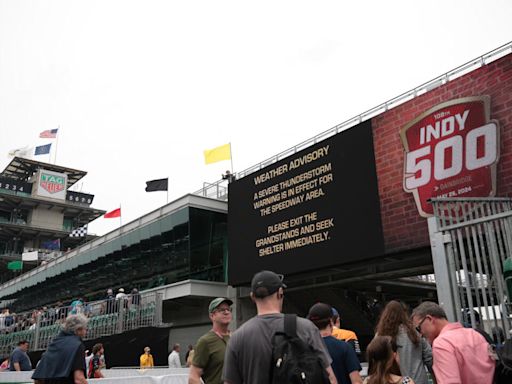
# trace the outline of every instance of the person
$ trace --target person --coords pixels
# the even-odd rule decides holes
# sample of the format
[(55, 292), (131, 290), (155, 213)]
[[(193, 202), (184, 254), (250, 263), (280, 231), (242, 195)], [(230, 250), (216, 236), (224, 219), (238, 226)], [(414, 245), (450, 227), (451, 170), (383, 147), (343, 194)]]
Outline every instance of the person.
[(115, 297), (116, 301), (116, 310), (120, 310), (122, 308), (126, 309), (127, 307), (128, 301), (128, 297), (125, 292), (124, 288), (120, 288), (119, 287), (118, 292)]
[(172, 352), (169, 354), (168, 359), (169, 368), (181, 368), (181, 364), (179, 352), (180, 352), (180, 344), (176, 343), (177, 344), (174, 344)]
[(390, 336), (397, 345), (400, 364), (400, 368), (402, 376), (409, 376), (418, 384), (428, 384), (427, 370), (432, 370), (432, 351), (430, 346), (427, 341), (416, 332), (408, 315), (400, 302), (393, 300), (388, 303), (384, 308), (376, 328), (376, 334), (380, 336)]
[(191, 365), (192, 360), (194, 353), (194, 348), (192, 344), (188, 345), (188, 349), (185, 356), (186, 366), (186, 367), (190, 367)]
[(212, 329), (202, 336), (197, 341), (195, 350), (189, 372), (188, 384), (199, 384), (202, 380), (208, 384), (222, 384), (222, 372), (226, 347), (230, 338), (229, 325), (232, 319), (231, 306), (233, 302), (226, 298), (219, 297), (212, 300), (209, 305), (208, 309), (210, 319), (212, 323)]
[(94, 355), (91, 351), (87, 350), (85, 352), (85, 361), (86, 373), (86, 377), (89, 377), (89, 370), (90, 362), (94, 356)]
[(134, 306), (139, 306), (141, 301), (141, 296), (137, 288), (133, 288), (131, 291), (131, 305)]
[(47, 350), (42, 356), (32, 377), (37, 384), (87, 384), (87, 380), (85, 376), (85, 347), (82, 341), (87, 332), (87, 327), (88, 319), (80, 314), (67, 316), (61, 331), (50, 344)]
[(2, 357), (0, 360), (2, 363), (0, 365), (0, 372), (6, 371), (9, 370), (9, 363), (10, 357), (8, 356), (6, 357)]
[(84, 302), (82, 298), (80, 297), (71, 302), (70, 307), (70, 314), (74, 315), (82, 313), (83, 311)]
[(126, 296), (126, 294), (124, 288), (123, 289), (122, 287), (118, 289), (118, 292), (115, 297), (116, 300), (124, 299)]
[(104, 348), (102, 344), (98, 343), (94, 345), (92, 350), (93, 356), (89, 363), (88, 374), (88, 378), (102, 378), (104, 377), (101, 371), (101, 356), (102, 356), (104, 352)]
[[(223, 375), (224, 383), (233, 384), (268, 383), (271, 371), (273, 345), (272, 340), (276, 331), (284, 332), (284, 315), (282, 311), (285, 284), (283, 282), (283, 276), (270, 271), (262, 271), (255, 274), (252, 279), (250, 296), (257, 308), (257, 315), (245, 323), (234, 332), (227, 348)], [(298, 337), (313, 348), (317, 353), (332, 383), (336, 383), (336, 379), (330, 365), (332, 361), (318, 330), (311, 321), (297, 316), (296, 329)]]
[(18, 346), (14, 349), (10, 357), (9, 368), (10, 371), (28, 371), (32, 370), (32, 365), (29, 357), (27, 353), (29, 346), (29, 342), (25, 340), (18, 341)]
[(140, 367), (141, 369), (154, 367), (154, 362), (153, 357), (150, 352), (151, 348), (147, 346), (144, 348), (144, 352), (140, 357)]
[(106, 314), (110, 314), (115, 312), (117, 311), (116, 306), (115, 296), (114, 296), (112, 288), (108, 288), (107, 290), (106, 301)]
[(365, 379), (364, 384), (414, 384), (414, 380), (407, 376), (402, 376), (399, 365), (399, 356), (397, 352), (397, 345), (390, 336), (380, 336), (378, 335), (371, 341), (367, 348), (368, 364), (368, 377)]
[(332, 309), (330, 305), (323, 303), (315, 303), (309, 310), (307, 318), (318, 328), (327, 348), (332, 360), (331, 366), (337, 379), (338, 384), (362, 384), (362, 380), (359, 371), (362, 369), (358, 358), (352, 346), (345, 342), (337, 339), (332, 336), (333, 325), (332, 316)]
[(332, 307), (332, 311), (334, 327), (333, 328), (332, 336), (339, 340), (344, 341), (350, 344), (353, 348), (357, 355), (360, 356), (361, 352), (359, 343), (358, 338), (355, 332), (347, 329), (340, 328), (341, 324), (340, 323), (340, 315), (336, 308)]
[(493, 382), (495, 363), (489, 353), (489, 345), (481, 334), (470, 328), (465, 328), (459, 323), (449, 323), (445, 311), (437, 303), (425, 301), (413, 310), (412, 319), (417, 331), (426, 338), (432, 344), (433, 369), (437, 382), (441, 384), (450, 383), (471, 384), (469, 383), (489, 384)]

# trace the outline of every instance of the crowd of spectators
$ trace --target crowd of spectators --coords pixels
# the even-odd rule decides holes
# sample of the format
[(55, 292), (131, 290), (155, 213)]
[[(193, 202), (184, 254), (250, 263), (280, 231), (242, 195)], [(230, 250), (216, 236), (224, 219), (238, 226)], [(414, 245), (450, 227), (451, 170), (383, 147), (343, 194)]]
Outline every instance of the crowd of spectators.
[(0, 315), (0, 335), (27, 330), (31, 330), (37, 327), (45, 327), (63, 323), (67, 316), (73, 314), (82, 314), (88, 317), (95, 315), (111, 314), (118, 312), (121, 308), (126, 309), (141, 305), (141, 296), (137, 288), (133, 288), (128, 296), (123, 288), (119, 288), (117, 294), (114, 295), (113, 289), (109, 288), (103, 300), (87, 302), (83, 297), (78, 297), (74, 299), (67, 305), (60, 301), (53, 306), (43, 306), (27, 312), (17, 313), (10, 312), (10, 308), (2, 308)]

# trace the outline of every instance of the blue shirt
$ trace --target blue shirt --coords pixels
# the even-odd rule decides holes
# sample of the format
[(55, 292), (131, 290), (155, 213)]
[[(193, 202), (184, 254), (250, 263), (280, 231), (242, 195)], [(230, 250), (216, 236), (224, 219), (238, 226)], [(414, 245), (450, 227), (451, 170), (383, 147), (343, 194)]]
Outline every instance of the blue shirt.
[(15, 371), (14, 363), (19, 363), (21, 372), (22, 371), (31, 371), (32, 367), (31, 362), (26, 352), (25, 352), (18, 347), (17, 346), (13, 352), (10, 359), (10, 365), (9, 367), (10, 371)]
[(338, 340), (332, 336), (327, 336), (323, 338), (332, 359), (331, 366), (339, 384), (351, 384), (349, 374), (355, 371), (360, 371), (361, 367), (356, 354), (352, 346), (346, 342)]

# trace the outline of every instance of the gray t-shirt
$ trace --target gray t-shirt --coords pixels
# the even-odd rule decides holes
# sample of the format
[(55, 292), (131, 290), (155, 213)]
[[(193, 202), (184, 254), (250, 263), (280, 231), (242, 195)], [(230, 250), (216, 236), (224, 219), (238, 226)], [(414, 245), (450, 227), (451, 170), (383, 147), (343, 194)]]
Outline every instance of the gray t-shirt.
[(10, 359), (10, 371), (15, 371), (14, 363), (19, 363), (21, 372), (22, 371), (28, 371), (32, 370), (32, 367), (30, 359), (27, 353), (19, 347), (17, 347), (12, 353)]
[[(257, 316), (250, 319), (232, 334), (226, 350), (223, 374), (223, 380), (232, 384), (268, 384), (270, 375), (272, 352), (272, 338), (275, 332), (284, 330), (284, 317), (282, 313)], [(315, 349), (323, 362), (324, 367), (329, 367), (332, 361), (318, 329), (313, 323), (306, 319), (297, 316), (297, 335)]]

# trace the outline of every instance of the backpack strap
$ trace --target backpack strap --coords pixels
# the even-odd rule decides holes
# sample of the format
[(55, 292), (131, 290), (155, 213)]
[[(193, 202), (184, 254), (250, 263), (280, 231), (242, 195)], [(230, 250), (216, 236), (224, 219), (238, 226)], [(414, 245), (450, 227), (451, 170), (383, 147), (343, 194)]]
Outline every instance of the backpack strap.
[(284, 331), (287, 336), (291, 338), (293, 338), (297, 337), (297, 316), (294, 314), (284, 314)]

